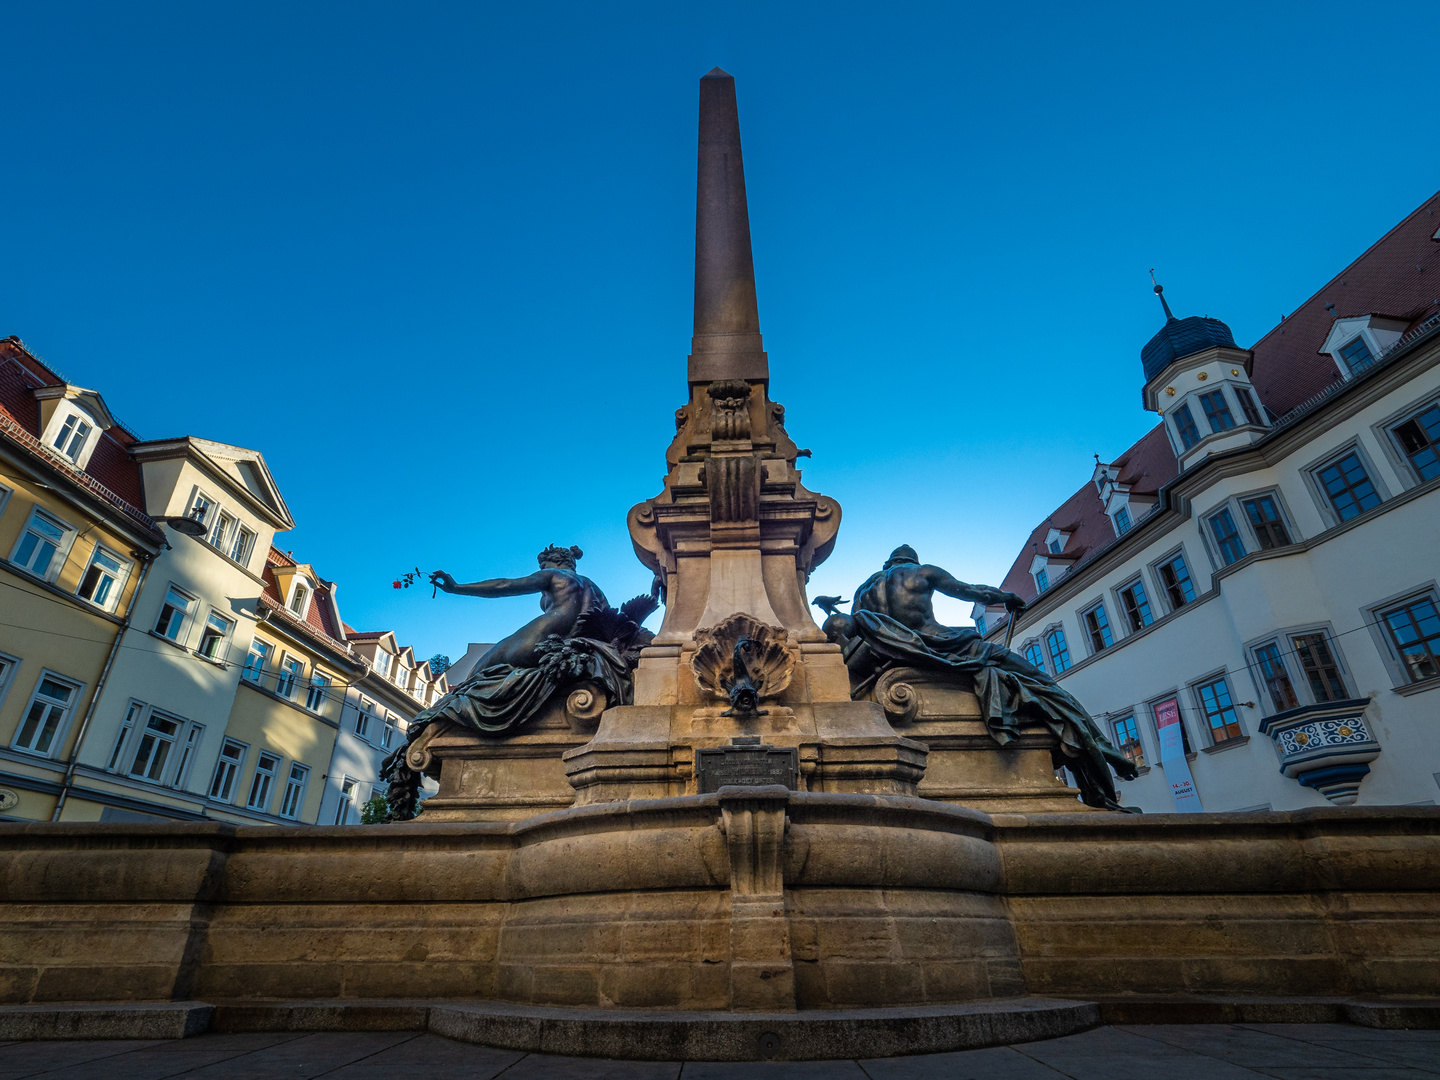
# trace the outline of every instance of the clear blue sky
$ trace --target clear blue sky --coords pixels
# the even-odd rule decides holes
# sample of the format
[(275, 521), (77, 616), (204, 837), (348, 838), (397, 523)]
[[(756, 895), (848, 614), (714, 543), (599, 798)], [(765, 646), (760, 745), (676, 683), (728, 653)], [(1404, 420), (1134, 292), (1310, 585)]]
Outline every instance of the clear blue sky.
[(389, 587), (404, 569), (445, 567), (463, 580), (529, 571), (546, 542), (583, 545), (583, 567), (617, 603), (649, 584), (625, 534), (626, 509), (659, 491), (691, 330), (697, 79), (717, 63), (737, 77), (763, 331), (790, 433), (814, 452), (805, 481), (845, 507), (839, 545), (810, 588), (847, 595), (901, 541), (968, 580), (997, 582), (1035, 522), (1153, 423), (1140, 406), (1139, 349), (1161, 322), (1146, 270), (1155, 266), (1177, 313), (1218, 315), (1249, 345), (1438, 187), (1432, 4), (828, 4), (7, 4), (0, 12), (5, 61), (0, 334), (16, 333), (75, 382), (94, 387), (146, 439), (193, 434), (262, 450), (300, 525), (278, 543), (340, 583), (340, 607), (353, 626), (394, 629), (423, 656), (495, 638), (531, 616), (534, 598), (481, 602)]

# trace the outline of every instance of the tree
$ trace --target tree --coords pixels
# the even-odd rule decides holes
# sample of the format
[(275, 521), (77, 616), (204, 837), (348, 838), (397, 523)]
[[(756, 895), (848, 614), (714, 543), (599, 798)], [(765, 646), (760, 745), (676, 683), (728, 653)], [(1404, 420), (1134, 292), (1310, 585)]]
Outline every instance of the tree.
[(377, 791), (361, 808), (361, 823), (365, 825), (382, 824), (387, 821), (388, 811), (388, 804), (386, 795)]

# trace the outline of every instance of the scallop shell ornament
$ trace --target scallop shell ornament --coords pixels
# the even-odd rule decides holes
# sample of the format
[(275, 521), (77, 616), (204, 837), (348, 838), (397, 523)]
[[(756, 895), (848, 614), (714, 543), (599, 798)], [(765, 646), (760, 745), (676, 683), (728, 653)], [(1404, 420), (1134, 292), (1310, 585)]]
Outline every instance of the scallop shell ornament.
[[(714, 696), (727, 700), (737, 682), (744, 679), (755, 686), (759, 700), (772, 699), (788, 688), (794, 673), (795, 661), (789, 646), (787, 630), (764, 623), (745, 613), (735, 613), (713, 627), (701, 628), (696, 631), (697, 650), (691, 660), (691, 667), (699, 685)], [(743, 674), (736, 675), (736, 645), (748, 641), (741, 651)]]

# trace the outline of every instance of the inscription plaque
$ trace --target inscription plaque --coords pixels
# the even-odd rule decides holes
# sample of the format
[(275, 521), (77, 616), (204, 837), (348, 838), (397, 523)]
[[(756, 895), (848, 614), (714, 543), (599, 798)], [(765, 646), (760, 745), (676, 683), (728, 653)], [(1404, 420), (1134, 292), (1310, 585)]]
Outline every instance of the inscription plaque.
[(725, 785), (759, 786), (779, 784), (793, 790), (798, 788), (798, 748), (760, 745), (756, 742), (712, 748), (700, 748), (697, 753), (698, 791), (702, 794), (715, 792)]

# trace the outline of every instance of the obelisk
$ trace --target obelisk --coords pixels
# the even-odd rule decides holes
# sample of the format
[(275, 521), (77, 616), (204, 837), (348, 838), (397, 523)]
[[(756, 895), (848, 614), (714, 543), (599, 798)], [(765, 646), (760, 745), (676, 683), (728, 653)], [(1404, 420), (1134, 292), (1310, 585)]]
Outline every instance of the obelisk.
[[(734, 78), (716, 67), (700, 80), (693, 341), (688, 363), (689, 401), (676, 412), (677, 433), (667, 452), (667, 473), (661, 493), (631, 509), (628, 522), (637, 555), (664, 582), (665, 618), (653, 644), (643, 652), (635, 676), (633, 704), (607, 709), (591, 742), (563, 755), (579, 804), (694, 793), (701, 788), (699, 750), (730, 746), (735, 738), (797, 754), (797, 785), (810, 790), (911, 794), (924, 769), (925, 747), (896, 735), (878, 704), (851, 700), (848, 674), (839, 646), (828, 642), (810, 614), (804, 582), (834, 546), (841, 510), (834, 501), (804, 488), (796, 463), (801, 453), (784, 428), (784, 408), (769, 398), (769, 368), (761, 339)], [(753, 711), (735, 710), (712, 679), (705, 683), (697, 653), (706, 643), (727, 676), (742, 621), (750, 633), (781, 644), (787, 681)]]
[(730, 379), (768, 383), (768, 362), (761, 340), (738, 113), (734, 79), (717, 66), (701, 79), (697, 185), (694, 334), (688, 368), (690, 384)]

